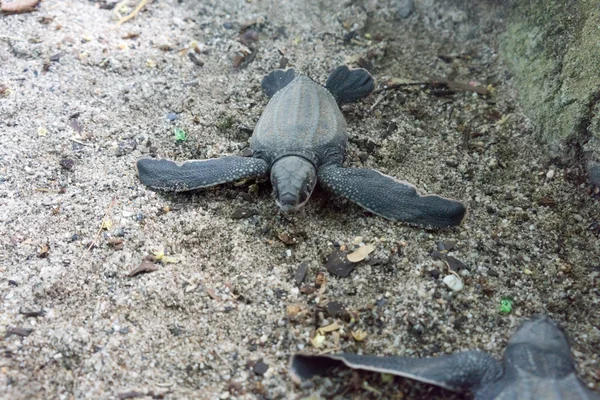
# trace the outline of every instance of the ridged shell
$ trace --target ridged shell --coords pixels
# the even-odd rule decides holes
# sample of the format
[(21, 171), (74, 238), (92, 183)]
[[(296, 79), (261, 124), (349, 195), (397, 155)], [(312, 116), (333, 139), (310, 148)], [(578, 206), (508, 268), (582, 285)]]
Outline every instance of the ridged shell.
[(259, 150), (265, 151), (280, 157), (288, 152), (299, 151), (313, 151), (319, 158), (323, 158), (326, 150), (331, 146), (345, 148), (347, 143), (346, 122), (333, 96), (323, 87), (305, 76), (299, 76), (273, 96), (265, 109), (256, 126), (251, 141), (251, 146), (254, 151)]

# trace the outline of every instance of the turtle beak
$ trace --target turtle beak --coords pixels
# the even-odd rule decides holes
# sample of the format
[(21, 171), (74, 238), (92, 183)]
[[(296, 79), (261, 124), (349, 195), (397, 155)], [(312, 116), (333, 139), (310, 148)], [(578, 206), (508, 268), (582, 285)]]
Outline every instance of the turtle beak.
[(276, 203), (283, 212), (289, 212), (296, 211), (303, 207), (309, 199), (316, 184), (317, 178), (316, 171), (313, 164), (303, 158), (295, 156), (288, 156), (277, 161), (271, 168), (271, 181), (273, 185)]
[[(309, 198), (310, 194), (299, 197), (291, 193), (287, 192), (278, 196), (275, 201), (279, 208), (284, 212), (293, 212), (297, 211), (305, 205)], [(305, 200), (301, 201), (302, 197)]]

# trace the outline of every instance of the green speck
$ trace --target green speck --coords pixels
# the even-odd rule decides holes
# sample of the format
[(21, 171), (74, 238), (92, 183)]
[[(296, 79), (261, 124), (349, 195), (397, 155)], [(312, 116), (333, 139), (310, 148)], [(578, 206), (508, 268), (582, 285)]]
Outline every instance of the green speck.
[(512, 298), (508, 297), (503, 297), (501, 300), (500, 308), (500, 312), (506, 314), (510, 313), (512, 311), (513, 303), (514, 302)]
[(186, 141), (187, 139), (186, 134), (184, 130), (180, 128), (175, 128), (174, 133), (175, 131), (175, 137), (176, 141)]

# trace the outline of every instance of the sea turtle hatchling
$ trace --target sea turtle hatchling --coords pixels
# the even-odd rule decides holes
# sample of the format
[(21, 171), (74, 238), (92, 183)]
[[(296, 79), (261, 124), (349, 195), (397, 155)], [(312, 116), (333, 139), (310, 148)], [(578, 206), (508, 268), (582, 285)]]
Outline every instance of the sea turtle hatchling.
[(370, 94), (374, 87), (373, 77), (365, 70), (339, 66), (331, 73), (324, 87), (305, 76), (297, 76), (293, 69), (272, 71), (262, 79), (262, 87), (270, 100), (256, 126), (250, 141), (252, 157), (227, 156), (208, 160), (193, 160), (178, 164), (170, 160), (145, 158), (137, 160), (138, 175), (142, 183), (152, 188), (178, 192), (208, 187), (247, 178), (256, 178), (270, 175), (277, 204), (283, 212), (300, 209), (308, 200), (317, 182), (337, 195), (348, 199), (374, 213), (390, 220), (441, 228), (459, 225), (467, 213), (461, 202), (434, 195), (421, 196), (414, 186), (371, 169), (341, 167), (348, 140), (345, 120), (338, 106), (356, 101)]
[(472, 391), (476, 400), (600, 400), (600, 395), (591, 391), (578, 379), (567, 338), (560, 328), (548, 317), (537, 317), (522, 324), (510, 338), (501, 363), (487, 353), (480, 351), (469, 351), (429, 358), (414, 358), (394, 356), (385, 357), (349, 354), (327, 355), (308, 355), (298, 354), (293, 356), (290, 365), (290, 372), (293, 380), (298, 383), (315, 375), (324, 375), (333, 367), (343, 365), (351, 368), (390, 374), (404, 377), (442, 387), (449, 390), (459, 392)]

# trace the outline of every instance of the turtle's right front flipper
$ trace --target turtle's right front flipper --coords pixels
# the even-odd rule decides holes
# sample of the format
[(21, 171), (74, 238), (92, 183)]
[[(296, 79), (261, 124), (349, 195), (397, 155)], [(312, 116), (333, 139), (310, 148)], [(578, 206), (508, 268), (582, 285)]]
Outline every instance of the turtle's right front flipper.
[(193, 160), (178, 164), (172, 161), (164, 159), (158, 159), (144, 158), (137, 161), (137, 170), (139, 178), (144, 185), (156, 189), (180, 192), (213, 186), (248, 178), (266, 177), (269, 167), (268, 163), (262, 159), (247, 157), (227, 156), (219, 158), (204, 160)]
[(351, 69), (344, 65), (336, 68), (330, 75), (327, 80), (325, 87), (333, 96), (339, 105), (355, 102), (369, 95), (374, 90), (374, 80), (367, 70), (361, 68)]
[(318, 178), (320, 184), (339, 196), (345, 197), (371, 212), (393, 221), (399, 221), (426, 227), (445, 228), (460, 225), (467, 213), (465, 206), (458, 201), (434, 195), (422, 195), (410, 184), (370, 169), (354, 168), (344, 168), (338, 165), (330, 165), (319, 169)]
[(480, 351), (468, 351), (460, 353), (429, 358), (414, 358), (394, 356), (375, 356), (350, 354), (346, 353), (333, 355), (311, 355), (297, 354), (292, 357), (289, 370), (293, 380), (298, 383), (313, 376), (326, 374), (328, 369), (337, 365), (344, 365), (350, 368), (389, 374), (403, 377), (438, 386), (452, 391), (463, 392), (469, 390), (476, 390), (480, 385), (497, 379), (503, 370), (499, 362), (488, 354)]

